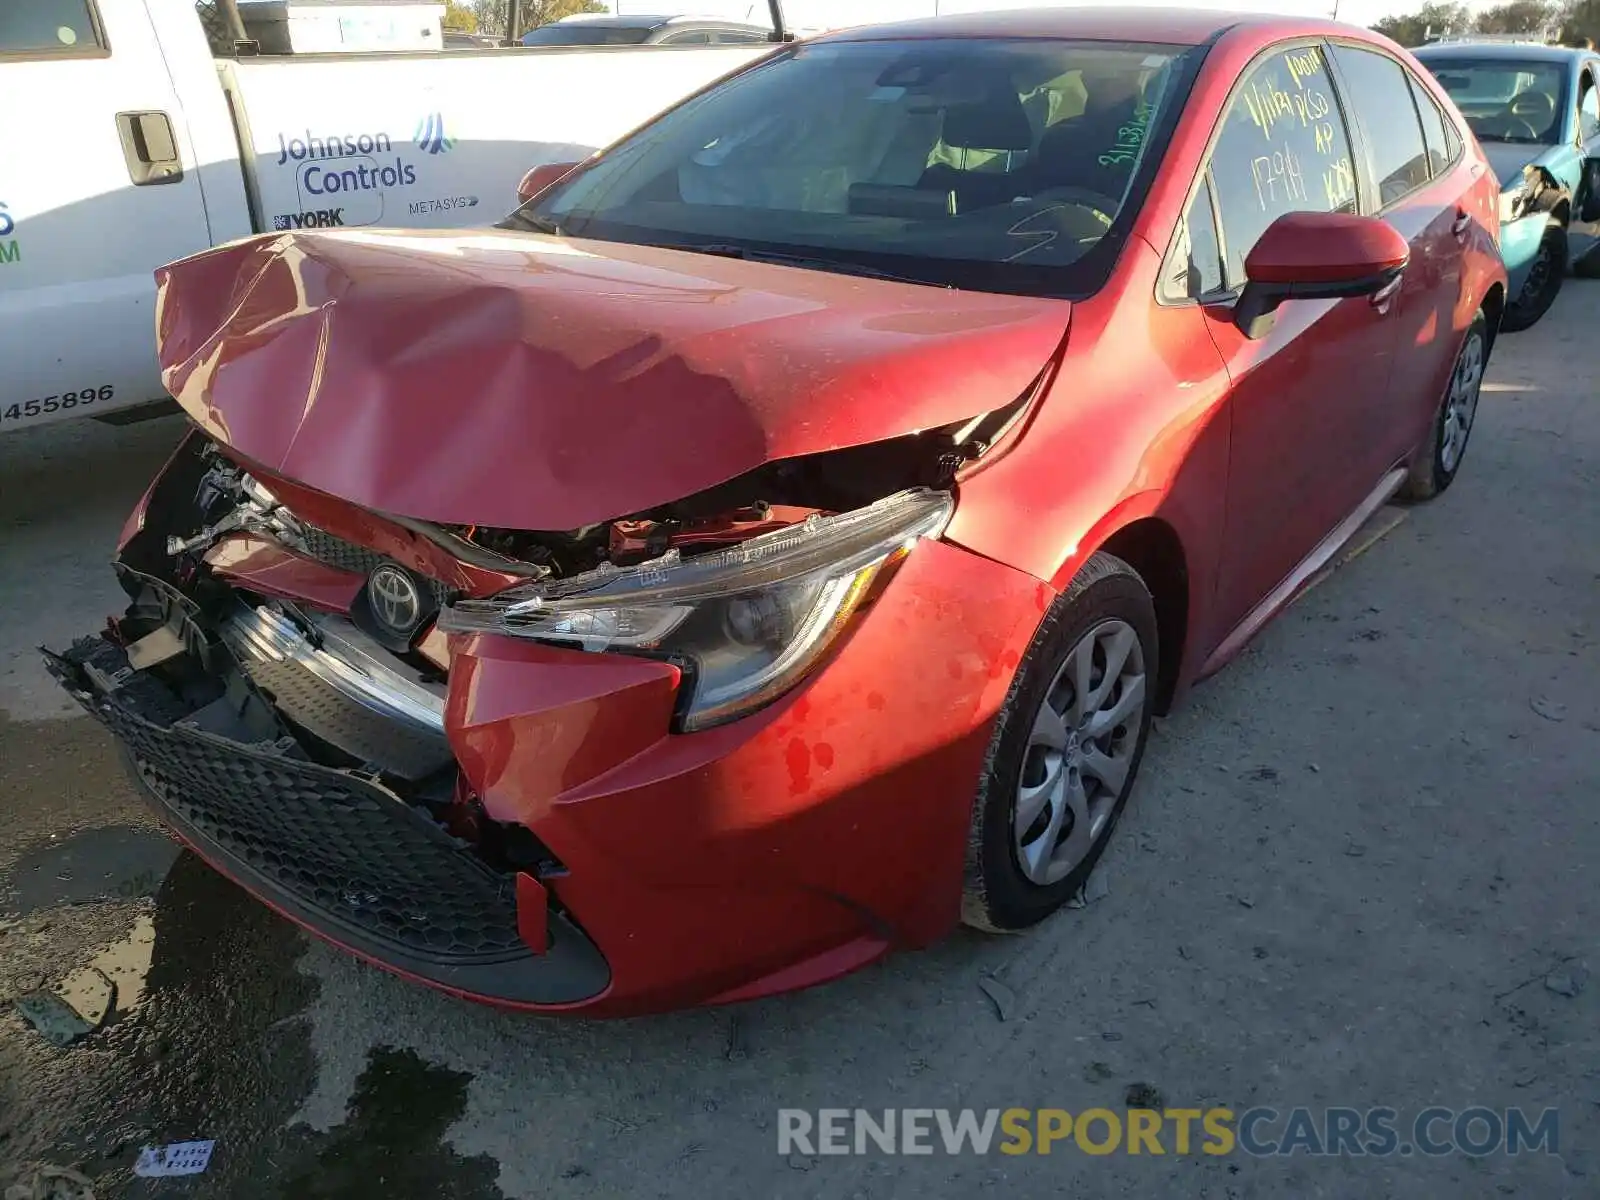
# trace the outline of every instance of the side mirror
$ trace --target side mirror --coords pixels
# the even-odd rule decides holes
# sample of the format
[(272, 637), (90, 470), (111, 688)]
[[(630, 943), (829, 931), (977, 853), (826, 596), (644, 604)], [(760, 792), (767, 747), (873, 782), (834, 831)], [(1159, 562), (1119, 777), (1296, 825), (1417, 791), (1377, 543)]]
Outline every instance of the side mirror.
[(526, 203), (540, 194), (572, 172), (579, 164), (571, 162), (541, 164), (531, 169), (522, 178), (517, 190), (519, 204)]
[(1234, 321), (1247, 338), (1261, 338), (1270, 330), (1274, 313), (1286, 299), (1331, 299), (1376, 295), (1397, 282), (1409, 260), (1409, 243), (1382, 219), (1338, 213), (1295, 212), (1280, 217), (1267, 228), (1245, 259), (1246, 284), (1235, 306)]

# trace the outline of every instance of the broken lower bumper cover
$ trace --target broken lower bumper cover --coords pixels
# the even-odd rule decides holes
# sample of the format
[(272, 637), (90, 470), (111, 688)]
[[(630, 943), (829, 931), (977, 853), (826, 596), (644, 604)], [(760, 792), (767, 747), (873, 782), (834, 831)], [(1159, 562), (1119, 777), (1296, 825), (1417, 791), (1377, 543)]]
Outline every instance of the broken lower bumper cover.
[[(518, 876), (495, 871), (450, 835), (373, 778), (294, 757), (281, 743), (228, 737), (228, 697), (191, 713), (167, 689), (133, 669), (123, 648), (101, 635), (83, 638), (61, 653), (45, 650), (46, 664), (63, 687), (117, 738), (140, 788), (163, 820), (197, 853), (252, 894), (314, 933), (384, 968), (470, 998), (514, 1006), (564, 1007), (594, 1000), (610, 987), (610, 969), (597, 947), (559, 911), (519, 912), (519, 905), (546, 904), (542, 886), (522, 887)], [(537, 953), (523, 933), (542, 924), (545, 947)]]

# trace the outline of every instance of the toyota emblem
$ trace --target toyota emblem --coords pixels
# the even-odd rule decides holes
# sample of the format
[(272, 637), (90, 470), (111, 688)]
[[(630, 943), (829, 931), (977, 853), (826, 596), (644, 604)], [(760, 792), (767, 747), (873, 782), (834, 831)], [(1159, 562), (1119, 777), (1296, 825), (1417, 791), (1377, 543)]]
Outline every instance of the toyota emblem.
[(368, 602), (373, 615), (383, 626), (397, 634), (407, 635), (418, 625), (423, 615), (423, 598), (417, 584), (407, 572), (396, 566), (385, 564), (376, 568), (368, 578)]

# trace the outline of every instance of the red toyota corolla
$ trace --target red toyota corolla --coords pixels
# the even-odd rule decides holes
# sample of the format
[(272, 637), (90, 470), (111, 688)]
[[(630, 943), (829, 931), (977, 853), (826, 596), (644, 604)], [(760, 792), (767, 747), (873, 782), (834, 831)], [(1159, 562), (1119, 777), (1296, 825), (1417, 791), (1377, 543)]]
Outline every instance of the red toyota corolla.
[(1394, 493), (1432, 497), (1458, 472), (1505, 296), (1493, 175), (1447, 97), (1389, 41), (1340, 25), (1177, 11), (1045, 10), (853, 30), (786, 47), (689, 99), (534, 197), (496, 231), (264, 234), (163, 270), (158, 337), (166, 381), (195, 426), (125, 528), (116, 567), (132, 603), (108, 630), (49, 658), (64, 686), (113, 731), (162, 818), (203, 857), (292, 920), (382, 966), (465, 997), (516, 1007), (618, 1014), (745, 999), (828, 979), (968, 923), (1017, 930), (1054, 912), (1093, 870), (1133, 786), (1153, 714), (1226, 660)]

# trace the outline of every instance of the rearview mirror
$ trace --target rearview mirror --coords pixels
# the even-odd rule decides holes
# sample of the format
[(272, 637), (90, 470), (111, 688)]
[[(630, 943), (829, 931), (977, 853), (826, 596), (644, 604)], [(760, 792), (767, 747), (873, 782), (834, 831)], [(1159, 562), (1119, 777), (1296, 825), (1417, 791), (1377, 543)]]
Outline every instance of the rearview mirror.
[(579, 164), (571, 162), (541, 164), (531, 169), (523, 177), (517, 188), (519, 204), (525, 203), (540, 194), (572, 172)]
[(1276, 309), (1288, 299), (1330, 299), (1377, 295), (1397, 282), (1409, 259), (1409, 243), (1382, 219), (1338, 213), (1295, 212), (1279, 217), (1263, 233), (1245, 260), (1246, 285), (1235, 306), (1234, 320), (1246, 337), (1258, 339), (1270, 330)]

